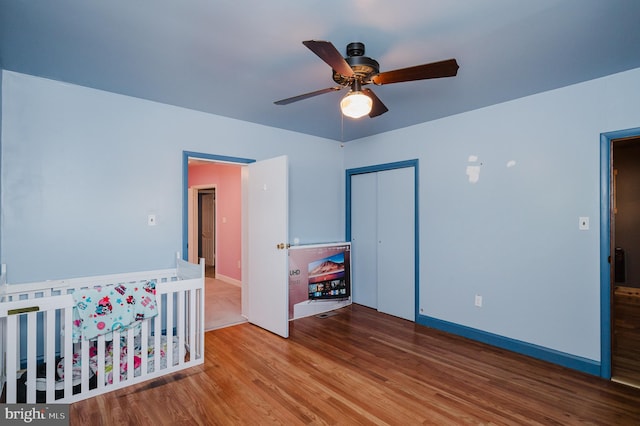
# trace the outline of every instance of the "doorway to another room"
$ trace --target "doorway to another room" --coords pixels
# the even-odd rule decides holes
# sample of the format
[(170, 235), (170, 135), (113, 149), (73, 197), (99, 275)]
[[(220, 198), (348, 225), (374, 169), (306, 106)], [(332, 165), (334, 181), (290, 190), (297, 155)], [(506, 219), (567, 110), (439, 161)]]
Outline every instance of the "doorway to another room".
[(611, 374), (612, 380), (640, 388), (640, 215), (640, 198), (638, 198), (638, 187), (640, 183), (640, 135), (611, 140), (611, 178), (612, 203), (610, 215), (611, 300)]
[(242, 315), (242, 292), (241, 259), (242, 246), (241, 223), (242, 219), (241, 206), (241, 165), (189, 157), (187, 178), (188, 198), (188, 260), (196, 264), (200, 258), (205, 259), (205, 331), (231, 326), (246, 322), (247, 318)]

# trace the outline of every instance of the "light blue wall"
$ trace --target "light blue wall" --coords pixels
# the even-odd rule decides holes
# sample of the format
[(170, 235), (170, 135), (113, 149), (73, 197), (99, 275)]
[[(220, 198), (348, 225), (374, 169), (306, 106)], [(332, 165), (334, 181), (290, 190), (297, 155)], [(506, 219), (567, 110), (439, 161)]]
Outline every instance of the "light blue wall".
[[(286, 153), (290, 159), (290, 236), (306, 244), (344, 238), (344, 169), (419, 158), (420, 266), (419, 304), (425, 316), (594, 361), (600, 361), (599, 236), (599, 133), (640, 126), (640, 68), (631, 71), (345, 144), (345, 148), (326, 140), (10, 72), (3, 72), (2, 99), (2, 224), (0, 228), (1, 261), (7, 264), (10, 283), (173, 266), (173, 253), (181, 248), (181, 155), (184, 150), (260, 160)], [(590, 231), (578, 231), (578, 216), (590, 216)], [(479, 166), (479, 181), (470, 184), (467, 166)], [(157, 214), (158, 224), (154, 229), (145, 224), (148, 213)], [(484, 307), (474, 307), (474, 295), (483, 295)]]
[[(600, 132), (640, 126), (640, 68), (631, 71), (494, 106), (352, 142), (345, 146), (345, 169), (419, 158), (420, 270), (419, 305), (425, 316), (596, 361), (600, 360), (599, 179)], [(472, 184), (467, 173), (467, 166), (479, 166), (479, 180)], [(590, 216), (590, 231), (580, 231), (577, 224), (580, 216)], [(475, 294), (483, 295), (483, 308), (474, 307)], [(473, 155), (478, 161), (468, 161)]]
[[(342, 149), (337, 142), (119, 95), (11, 72), (3, 71), (2, 195), (1, 262), (7, 263), (9, 283), (173, 267), (175, 255), (182, 245), (182, 152), (189, 151), (260, 160), (285, 154), (289, 156), (290, 174), (290, 238), (299, 238), (301, 243), (315, 243), (342, 239), (344, 226)], [(157, 227), (147, 226), (147, 214), (157, 215)]]
[[(3, 80), (4, 79), (0, 78), (0, 204), (2, 199), (2, 193), (1, 177), (3, 172), (2, 159), (2, 136), (3, 132), (2, 121), (2, 112), (3, 98), (2, 94)], [(1, 208), (0, 210), (0, 242), (2, 239), (2, 221), (3, 223)], [(2, 246), (0, 243), (0, 260), (2, 257)]]

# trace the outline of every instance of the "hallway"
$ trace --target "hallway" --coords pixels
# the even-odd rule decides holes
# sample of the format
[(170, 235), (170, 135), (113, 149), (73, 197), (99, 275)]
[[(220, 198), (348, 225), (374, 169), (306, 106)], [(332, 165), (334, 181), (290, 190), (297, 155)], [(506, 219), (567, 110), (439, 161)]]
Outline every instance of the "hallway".
[(217, 329), (246, 322), (248, 320), (241, 315), (241, 287), (215, 278), (215, 272), (213, 268), (206, 267), (205, 276), (205, 331)]

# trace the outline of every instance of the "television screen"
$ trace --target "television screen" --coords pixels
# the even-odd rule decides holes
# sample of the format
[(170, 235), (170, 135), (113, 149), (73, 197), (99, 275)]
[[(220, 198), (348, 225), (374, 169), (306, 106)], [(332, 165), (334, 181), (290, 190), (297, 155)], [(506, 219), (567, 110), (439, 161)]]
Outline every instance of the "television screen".
[(337, 247), (332, 247), (325, 251), (320, 251), (325, 256), (318, 259), (314, 260), (308, 264), (308, 294), (310, 300), (325, 299), (335, 299), (346, 298), (350, 296), (349, 263), (349, 246), (341, 246)]
[(288, 251), (289, 281), (289, 318), (293, 319), (321, 312), (326, 312), (327, 308), (335, 309), (338, 305), (345, 306), (350, 303), (351, 291), (350, 270), (350, 253), (351, 246), (349, 242), (337, 242), (335, 243), (328, 243), (293, 246)]

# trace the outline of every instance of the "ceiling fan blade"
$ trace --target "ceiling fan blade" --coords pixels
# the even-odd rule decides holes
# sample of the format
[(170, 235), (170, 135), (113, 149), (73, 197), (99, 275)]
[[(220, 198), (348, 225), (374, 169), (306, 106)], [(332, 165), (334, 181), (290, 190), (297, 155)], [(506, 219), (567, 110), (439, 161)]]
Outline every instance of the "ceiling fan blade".
[(389, 110), (384, 104), (375, 94), (372, 90), (366, 88), (361, 91), (371, 98), (373, 102), (372, 109), (370, 113), (369, 112), (369, 117), (372, 118), (383, 114)]
[(350, 77), (354, 75), (354, 73), (352, 69), (340, 53), (331, 42), (323, 41), (310, 40), (301, 42), (325, 62), (334, 70), (343, 76)]
[(274, 102), (274, 104), (279, 105), (285, 105), (302, 100), (316, 96), (334, 91), (338, 91), (342, 89), (342, 86), (337, 86), (328, 88), (315, 91), (284, 99)]
[(395, 70), (380, 73), (374, 76), (371, 80), (374, 84), (380, 85), (394, 83), (445, 77), (451, 77), (456, 76), (459, 66), (454, 58), (442, 61)]

